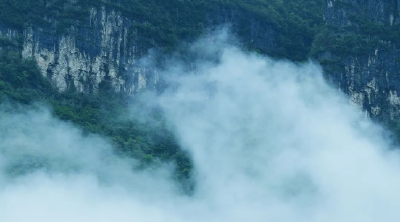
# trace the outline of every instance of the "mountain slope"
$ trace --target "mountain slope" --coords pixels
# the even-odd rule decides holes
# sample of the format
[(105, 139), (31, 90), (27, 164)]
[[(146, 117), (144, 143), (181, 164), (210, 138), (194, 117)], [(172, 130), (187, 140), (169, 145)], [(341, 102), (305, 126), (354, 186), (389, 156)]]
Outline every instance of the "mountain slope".
[(399, 91), (400, 82), (398, 77), (400, 68), (399, 52), (400, 48), (400, 6), (398, 0), (386, 1), (377, 0), (355, 1), (350, 0), (325, 2), (325, 19), (327, 24), (324, 30), (318, 34), (311, 53), (324, 65), (328, 78), (343, 91), (351, 96), (351, 100), (369, 115), (375, 118), (386, 121), (398, 119), (400, 114)]
[(178, 145), (158, 111), (154, 110), (154, 118), (147, 122), (114, 118), (128, 114), (127, 102), (141, 105), (133, 95), (149, 90), (160, 89), (162, 85), (161, 76), (151, 68), (142, 64), (140, 60), (150, 52), (161, 65), (166, 63), (164, 55), (177, 51), (185, 51), (196, 38), (223, 25), (227, 25), (240, 41), (243, 47), (272, 57), (301, 62), (310, 58), (318, 60), (324, 67), (326, 78), (336, 87), (350, 96), (351, 100), (372, 117), (390, 124), (396, 129), (400, 112), (400, 84), (398, 76), (400, 38), (399, 1), (367, 0), (360, 1), (348, 0), (230, 0), (190, 1), (168, 0), (121, 0), (117, 1), (85, 0), (0, 0), (0, 90), (0, 102), (31, 104), (38, 101), (49, 104), (57, 117), (82, 127), (86, 133), (95, 133), (111, 139), (121, 155), (126, 155), (141, 159), (144, 167), (159, 161), (172, 161), (178, 164), (177, 177), (188, 180), (190, 176), (191, 161)]
[(110, 81), (115, 91), (132, 94), (143, 89), (156, 87), (158, 76), (150, 70), (140, 66), (137, 61), (151, 49), (157, 49), (163, 53), (170, 52), (179, 45), (183, 46), (203, 33), (220, 25), (228, 24), (244, 45), (261, 53), (276, 57), (302, 60), (306, 59), (318, 26), (322, 24), (322, 0), (270, 1), (261, 0), (245, 1), (203, 1), (199, 0), (191, 1), (162, 0), (144, 1), (135, 0), (123, 1), (73, 1), (61, 0), (39, 1), (3, 0), (0, 3), (0, 10), (7, 12), (1, 15), (0, 34), (3, 40), (10, 40), (16, 44), (23, 58), (35, 57), (44, 76), (48, 77), (53, 85), (62, 91), (72, 88), (80, 92), (90, 93), (97, 92), (99, 84), (103, 81)]

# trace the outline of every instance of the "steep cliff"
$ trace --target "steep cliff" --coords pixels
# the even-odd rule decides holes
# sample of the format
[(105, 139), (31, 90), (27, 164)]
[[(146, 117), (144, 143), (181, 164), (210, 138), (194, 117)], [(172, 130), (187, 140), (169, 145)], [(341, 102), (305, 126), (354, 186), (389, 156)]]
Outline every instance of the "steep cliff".
[[(126, 94), (132, 94), (145, 88), (155, 88), (160, 77), (150, 69), (139, 65), (138, 60), (152, 48), (165, 53), (172, 51), (178, 45), (182, 45), (193, 40), (207, 30), (211, 30), (220, 25), (228, 25), (245, 46), (264, 54), (296, 60), (304, 60), (311, 46), (315, 24), (323, 22), (317, 10), (322, 0), (307, 1), (299, 0), (287, 2), (258, 0), (253, 2), (241, 1), (210, 1), (206, 3), (202, 1), (193, 1), (187, 2), (171, 0), (163, 1), (113, 1), (59, 0), (39, 1), (1, 0), (0, 11), (9, 12), (0, 16), (0, 47), (9, 50), (11, 46), (18, 50), (23, 58), (34, 58), (38, 63), (43, 75), (49, 79), (53, 85), (61, 91), (72, 90), (89, 94), (97, 92), (102, 86)], [(304, 5), (308, 6), (307, 10), (301, 9)], [(296, 34), (298, 38), (290, 38)], [(311, 14), (308, 10), (314, 10)]]
[[(56, 31), (56, 20), (49, 19), (50, 27), (28, 26), (21, 30), (6, 28), (0, 30), (2, 37), (11, 40), (18, 36), (21, 40), (22, 49), (21, 53), (23, 58), (35, 58), (42, 71), (43, 75), (49, 78), (53, 85), (61, 91), (74, 87), (77, 91), (90, 93), (96, 91), (102, 81), (109, 81), (116, 92), (121, 91), (131, 93), (142, 88), (154, 86), (155, 80), (152, 82), (154, 75), (144, 69), (134, 68), (136, 50), (138, 45), (132, 38), (128, 40), (131, 24), (132, 22), (115, 10), (104, 7), (90, 9), (90, 16), (82, 25), (69, 27), (66, 32), (61, 34)], [(130, 76), (124, 76), (124, 73), (129, 70)]]
[[(139, 62), (149, 49), (154, 49), (162, 55), (175, 50), (178, 45), (185, 48), (187, 42), (192, 41), (207, 30), (211, 30), (222, 24), (228, 24), (246, 48), (277, 58), (304, 61), (311, 55), (323, 64), (328, 78), (341, 90), (349, 94), (352, 101), (366, 111), (367, 115), (384, 120), (399, 119), (400, 115), (399, 36), (399, 1), (379, 0), (346, 0), (338, 1), (310, 0), (189, 0), (41, 0), (0, 0), (0, 103), (11, 100), (26, 104), (42, 99), (48, 103), (58, 118), (80, 126), (87, 133), (93, 133), (109, 138), (115, 145), (117, 151), (125, 156), (131, 156), (142, 160), (144, 166), (159, 160), (176, 161), (178, 178), (190, 179), (191, 161), (181, 149), (157, 111), (150, 122), (135, 122), (120, 118), (128, 114), (124, 95), (133, 94), (143, 89), (158, 87), (160, 76)], [(191, 189), (190, 181), (186, 186)]]
[(366, 111), (366, 115), (386, 121), (400, 119), (400, 51), (400, 1), (396, 0), (327, 0), (325, 4), (324, 18), (328, 26), (318, 36), (314, 44), (312, 52), (324, 66), (329, 79), (342, 91), (350, 95), (351, 101)]

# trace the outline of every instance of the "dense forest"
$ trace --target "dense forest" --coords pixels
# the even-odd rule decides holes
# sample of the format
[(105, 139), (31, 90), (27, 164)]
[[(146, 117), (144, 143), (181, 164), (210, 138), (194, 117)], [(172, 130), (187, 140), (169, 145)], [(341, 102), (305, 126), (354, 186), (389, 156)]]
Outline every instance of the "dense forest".
[[(190, 189), (189, 178), (191, 163), (187, 156), (178, 146), (172, 134), (167, 128), (161, 114), (155, 109), (150, 115), (146, 115), (146, 119), (140, 120), (128, 117), (133, 105), (139, 105), (133, 97), (128, 98), (105, 90), (95, 95), (87, 95), (71, 91), (60, 93), (42, 76), (35, 60), (22, 59), (14, 52), (2, 53), (0, 60), (0, 104), (7, 105), (10, 112), (28, 107), (35, 108), (39, 104), (44, 105), (51, 108), (54, 115), (62, 120), (71, 122), (82, 128), (84, 134), (96, 134), (112, 140), (117, 154), (141, 160), (141, 167), (148, 167), (160, 161), (174, 161), (177, 165), (176, 178), (184, 182), (184, 189)], [(31, 165), (23, 161), (20, 163), (27, 167)]]
[[(356, 27), (349, 31), (327, 26), (323, 20), (324, 0), (120, 0), (116, 1), (100, 0), (0, 0), (0, 25), (21, 29), (28, 26), (48, 27), (55, 33), (62, 34), (69, 31), (71, 26), (84, 26), (91, 8), (104, 6), (118, 10), (133, 21), (131, 29), (138, 31), (143, 48), (141, 50), (143, 56), (149, 49), (156, 48), (165, 53), (170, 53), (183, 44), (193, 41), (207, 30), (213, 28), (208, 24), (211, 16), (227, 9), (238, 11), (238, 18), (246, 19), (250, 15), (272, 28), (276, 33), (275, 49), (270, 51), (259, 47), (247, 38), (251, 30), (244, 24), (237, 23), (237, 34), (244, 47), (261, 54), (265, 54), (277, 58), (283, 58), (298, 62), (306, 61), (310, 58), (318, 58), (319, 53), (328, 50), (337, 54), (358, 53), (371, 50), (381, 43), (382, 39), (399, 44), (400, 31), (385, 24), (375, 24), (362, 17), (352, 18)], [(30, 106), (39, 103), (45, 104), (51, 108), (55, 116), (63, 120), (71, 122), (80, 127), (88, 134), (98, 134), (111, 139), (120, 155), (127, 155), (141, 160), (143, 167), (162, 161), (174, 161), (178, 166), (176, 175), (180, 180), (188, 182), (190, 177), (191, 161), (185, 153), (181, 150), (162, 117), (162, 113), (155, 109), (150, 120), (140, 121), (123, 118), (129, 111), (129, 107), (139, 103), (134, 95), (129, 96), (115, 93), (104, 83), (97, 94), (86, 94), (77, 92), (72, 89), (65, 92), (59, 92), (42, 76), (36, 61), (29, 59), (23, 59), (19, 51), (21, 46), (20, 39), (12, 40), (0, 37), (0, 101), (7, 104)], [(323, 64), (333, 62), (321, 60)], [(56, 20), (56, 26), (49, 20)]]
[[(277, 0), (229, 1), (214, 0), (210, 1), (196, 0), (187, 1), (165, 0), (121, 0), (117, 1), (89, 0), (72, 1), (64, 0), (42, 0), (38, 1), (0, 0), (0, 20), (3, 25), (19, 29), (29, 26), (49, 27), (52, 23), (48, 22), (50, 18), (57, 20), (56, 27), (50, 27), (54, 32), (61, 34), (68, 31), (71, 25), (83, 25), (88, 16), (90, 8), (104, 6), (117, 9), (126, 16), (134, 20), (132, 28), (141, 33), (140, 41), (144, 44), (143, 55), (148, 49), (157, 48), (167, 53), (173, 51), (183, 41), (190, 42), (205, 32), (207, 16), (211, 12), (228, 8), (243, 12), (242, 16), (253, 15), (272, 27), (278, 30), (278, 48), (271, 56), (291, 59), (297, 61), (306, 60), (314, 38), (322, 23), (322, 0), (310, 1), (306, 0), (286, 1)], [(63, 120), (71, 122), (83, 128), (85, 133), (99, 134), (112, 139), (119, 155), (127, 155), (142, 160), (143, 168), (159, 161), (174, 161), (178, 165), (176, 177), (183, 181), (188, 181), (190, 175), (191, 163), (187, 156), (178, 146), (173, 136), (163, 121), (162, 115), (155, 109), (151, 120), (141, 121), (124, 119), (128, 112), (129, 106), (135, 103), (135, 96), (129, 97), (112, 92), (104, 84), (98, 94), (87, 95), (70, 90), (60, 93), (42, 76), (35, 60), (23, 59), (19, 53), (20, 42), (2, 38), (0, 42), (3, 49), (0, 56), (0, 101), (8, 103), (30, 105), (40, 102), (49, 105), (56, 116)], [(246, 47), (261, 53), (265, 53), (248, 41), (243, 41)], [(246, 26), (240, 26), (239, 36), (245, 37), (249, 31)]]
[[(134, 21), (131, 28), (137, 30), (144, 45), (144, 52), (150, 48), (155, 47), (161, 48), (165, 51), (172, 51), (180, 42), (193, 40), (205, 31), (208, 19), (223, 10), (234, 10), (239, 12), (237, 16), (247, 20), (250, 15), (260, 20), (263, 24), (271, 26), (278, 33), (277, 42), (277, 50), (270, 56), (285, 58), (298, 61), (305, 60), (310, 50), (313, 39), (323, 22), (322, 16), (323, 12), (323, 0), (315, 0), (311, 1), (299, 0), (292, 1), (286, 0), (254, 0), (250, 1), (232, 0), (212, 0), (208, 1), (198, 0), (185, 1), (169, 0), (164, 1), (158, 0), (147, 1), (139, 0), (126, 0), (112, 1), (98, 0), (88, 1), (84, 0), (74, 1), (61, 0), (37, 1), (4, 0), (0, 1), (0, 10), (4, 12), (0, 16), (2, 23), (18, 28), (31, 25), (44, 27), (52, 25), (49, 20), (54, 18), (57, 22), (56, 27), (52, 27), (56, 33), (67, 32), (71, 25), (82, 26), (88, 17), (90, 8), (104, 6), (116, 9)], [(246, 39), (250, 32), (249, 28), (243, 24), (239, 24), (238, 32), (246, 46), (262, 53), (267, 53), (259, 49)]]

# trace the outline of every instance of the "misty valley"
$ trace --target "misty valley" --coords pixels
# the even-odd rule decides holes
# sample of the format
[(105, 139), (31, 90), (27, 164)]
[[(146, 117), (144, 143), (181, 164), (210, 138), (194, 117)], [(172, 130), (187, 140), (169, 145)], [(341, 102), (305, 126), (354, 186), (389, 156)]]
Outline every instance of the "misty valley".
[(372, 0), (361, 1), (341, 0), (278, 0), (230, 1), (124, 0), (113, 1), (61, 0), (28, 1), (16, 0), (0, 0), (0, 222), (34, 221), (121, 222), (141, 221), (152, 222), (217, 222), (248, 221), (361, 222), (396, 221), (400, 218), (400, 123), (400, 83), (397, 77), (399, 70), (400, 3), (396, 1)]

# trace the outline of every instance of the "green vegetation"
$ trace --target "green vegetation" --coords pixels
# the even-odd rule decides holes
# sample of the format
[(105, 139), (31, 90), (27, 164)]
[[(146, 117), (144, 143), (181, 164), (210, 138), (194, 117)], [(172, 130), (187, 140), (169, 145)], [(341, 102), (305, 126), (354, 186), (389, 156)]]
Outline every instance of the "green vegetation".
[[(174, 48), (182, 40), (192, 40), (197, 37), (203, 32), (208, 20), (213, 19), (221, 14), (235, 14), (236, 23), (238, 24), (238, 34), (245, 46), (261, 53), (280, 58), (287, 58), (298, 61), (305, 60), (309, 51), (314, 37), (319, 28), (323, 23), (322, 16), (323, 0), (253, 0), (249, 1), (235, 0), (211, 0), (207, 1), (199, 0), (186, 1), (168, 0), (138, 1), (131, 0), (131, 1), (126, 0), (122, 5), (136, 5), (131, 9), (127, 9), (127, 16), (131, 15), (138, 22), (133, 25), (132, 30), (136, 31), (140, 37), (140, 42), (144, 43), (144, 51), (152, 47), (159, 47), (163, 48), (167, 51)], [(255, 44), (250, 33), (259, 31), (258, 29), (269, 27), (273, 29), (275, 36), (271, 37), (275, 41), (276, 49), (263, 48)], [(252, 31), (249, 25), (250, 19), (259, 22), (259, 27), (254, 27)], [(137, 10), (137, 5), (141, 5), (141, 10)]]
[[(351, 54), (367, 54), (378, 48), (382, 50), (388, 47), (388, 42), (400, 47), (400, 30), (399, 25), (392, 26), (371, 21), (363, 16), (351, 16), (351, 26), (344, 28), (331, 27), (324, 24), (323, 15), (324, 0), (78, 0), (74, 1), (64, 0), (0, 0), (0, 27), (10, 27), (20, 31), (29, 26), (39, 27), (50, 34), (58, 35), (71, 32), (71, 25), (76, 27), (74, 34), (79, 41), (86, 41), (79, 33), (79, 28), (87, 28), (90, 9), (104, 6), (108, 9), (115, 9), (130, 20), (128, 39), (133, 42), (139, 42), (137, 50), (138, 56), (145, 55), (151, 47), (166, 53), (171, 52), (179, 46), (192, 41), (219, 22), (234, 20), (239, 38), (248, 49), (277, 58), (284, 58), (296, 61), (305, 61), (309, 56), (316, 57), (322, 53), (329, 52), (337, 58), (324, 58), (320, 61), (329, 71), (343, 71), (338, 58)], [(116, 153), (141, 160), (141, 167), (146, 167), (161, 161), (171, 161), (177, 164), (176, 177), (184, 184), (186, 189), (190, 189), (190, 173), (192, 164), (186, 153), (182, 151), (168, 128), (159, 111), (153, 109), (149, 119), (141, 120), (127, 117), (129, 110), (127, 101), (138, 104), (134, 99), (113, 93), (107, 82), (102, 82), (98, 95), (87, 95), (75, 92), (73, 88), (64, 93), (59, 93), (41, 74), (35, 61), (20, 58), (21, 37), (11, 40), (0, 36), (0, 103), (21, 103), (29, 106), (37, 102), (48, 104), (58, 118), (72, 123), (82, 128), (85, 134), (98, 134), (108, 138), (114, 143)], [(261, 46), (253, 39), (266, 34), (258, 32), (269, 28), (273, 34), (267, 33), (272, 40), (273, 46)], [(400, 124), (394, 122), (390, 128), (400, 136)], [(347, 9), (353, 6), (338, 1), (335, 6)], [(254, 27), (250, 26), (250, 22), (254, 22)]]
[[(88, 12), (89, 6), (92, 5), (92, 1), (88, 0), (80, 0), (78, 4), (73, 4), (66, 0), (0, 0), (0, 20), (3, 23), (15, 28), (22, 28), (25, 26), (32, 25), (49, 26), (50, 24), (47, 18), (54, 18), (61, 27), (71, 24), (79, 23), (77, 20), (84, 19)], [(94, 3), (99, 1), (93, 1)]]
[[(39, 27), (49, 34), (59, 35), (71, 31), (71, 27), (86, 28), (91, 8), (105, 7), (109, 9), (115, 9), (130, 20), (129, 39), (140, 43), (137, 50), (139, 56), (143, 55), (151, 48), (156, 48), (164, 52), (171, 52), (179, 45), (192, 41), (204, 32), (205, 28), (211, 28), (219, 22), (233, 19), (217, 17), (234, 15), (238, 35), (245, 47), (274, 57), (302, 61), (306, 60), (315, 36), (323, 23), (322, 16), (323, 0), (160, 0), (80, 0), (76, 1), (60, 0), (0, 0), (0, 26), (10, 27), (20, 31), (29, 26)], [(49, 105), (57, 117), (81, 127), (86, 134), (94, 133), (109, 138), (115, 144), (117, 154), (140, 159), (144, 168), (160, 161), (172, 161), (177, 164), (176, 177), (185, 184), (186, 189), (190, 189), (190, 178), (191, 162), (186, 153), (181, 150), (172, 134), (168, 129), (159, 111), (154, 110), (148, 121), (124, 118), (128, 113), (127, 99), (123, 96), (111, 93), (106, 83), (102, 84), (98, 95), (86, 95), (76, 92), (72, 89), (64, 93), (60, 93), (49, 84), (42, 76), (35, 61), (22, 59), (19, 52), (21, 45), (19, 36), (16, 41), (0, 38), (0, 73), (0, 102), (19, 103), (30, 105), (38, 101)], [(263, 29), (272, 29), (271, 36), (262, 38), (271, 38), (274, 45), (270, 48), (255, 43), (254, 38), (266, 33), (257, 33)], [(249, 27), (250, 21), (254, 21), (255, 27)], [(84, 40), (77, 31), (76, 38)]]
[[(0, 21), (8, 26), (20, 29), (29, 25), (43, 27), (50, 32), (57, 33), (68, 32), (71, 25), (78, 27), (84, 27), (88, 20), (90, 8), (104, 6), (116, 9), (133, 22), (130, 28), (130, 39), (135, 38), (140, 44), (138, 52), (141, 56), (150, 48), (156, 47), (165, 52), (171, 51), (183, 41), (191, 41), (203, 33), (210, 20), (214, 20), (224, 12), (228, 15), (234, 14), (238, 28), (239, 36), (247, 47), (275, 57), (287, 58), (298, 61), (306, 60), (314, 37), (319, 28), (323, 23), (322, 16), (323, 0), (210, 0), (206, 1), (202, 0), (120, 0), (116, 1), (106, 0), (80, 0), (75, 2), (64, 0), (0, 0)], [(274, 36), (270, 36), (275, 43), (276, 48), (271, 49), (255, 44), (253, 38), (260, 29), (269, 27), (274, 30)], [(251, 31), (248, 23), (252, 20), (259, 22), (258, 27), (253, 27)], [(253, 32), (252, 36), (248, 35)]]
[(152, 110), (152, 115), (147, 116), (146, 120), (140, 120), (133, 118), (128, 118), (129, 111), (128, 100), (119, 95), (108, 92), (95, 95), (86, 95), (72, 91), (63, 93), (60, 93), (50, 85), (48, 81), (42, 77), (36, 62), (32, 60), (21, 59), (18, 53), (12, 52), (2, 52), (0, 55), (0, 103), (15, 103), (24, 104), (28, 106), (38, 102), (47, 104), (52, 108), (54, 115), (63, 120), (68, 121), (82, 128), (85, 134), (97, 134), (110, 139), (113, 143), (117, 154), (135, 158), (141, 161), (141, 167), (148, 167), (155, 163), (167, 161), (176, 163), (177, 167), (175, 177), (183, 183), (183, 188), (187, 190), (191, 188), (190, 179), (191, 162), (186, 153), (181, 150), (173, 135), (167, 128), (161, 114), (156, 110)]
[(358, 16), (350, 16), (351, 26), (340, 28), (329, 26), (322, 27), (320, 32), (316, 35), (315, 40), (311, 49), (310, 54), (313, 57), (317, 56), (320, 52), (330, 52), (336, 55), (341, 56), (352, 54), (367, 54), (373, 52), (376, 48), (381, 51), (388, 50), (390, 45), (398, 47), (400, 46), (400, 32), (399, 25), (393, 25), (385, 24), (372, 21), (363, 15)]
[(34, 101), (42, 99), (46, 95), (51, 95), (54, 91), (51, 87), (49, 83), (43, 78), (37, 66), (36, 61), (32, 60), (22, 60), (17, 52), (6, 52), (0, 53), (0, 101), (5, 101), (6, 99), (10, 99), (24, 104), (28, 104)]

